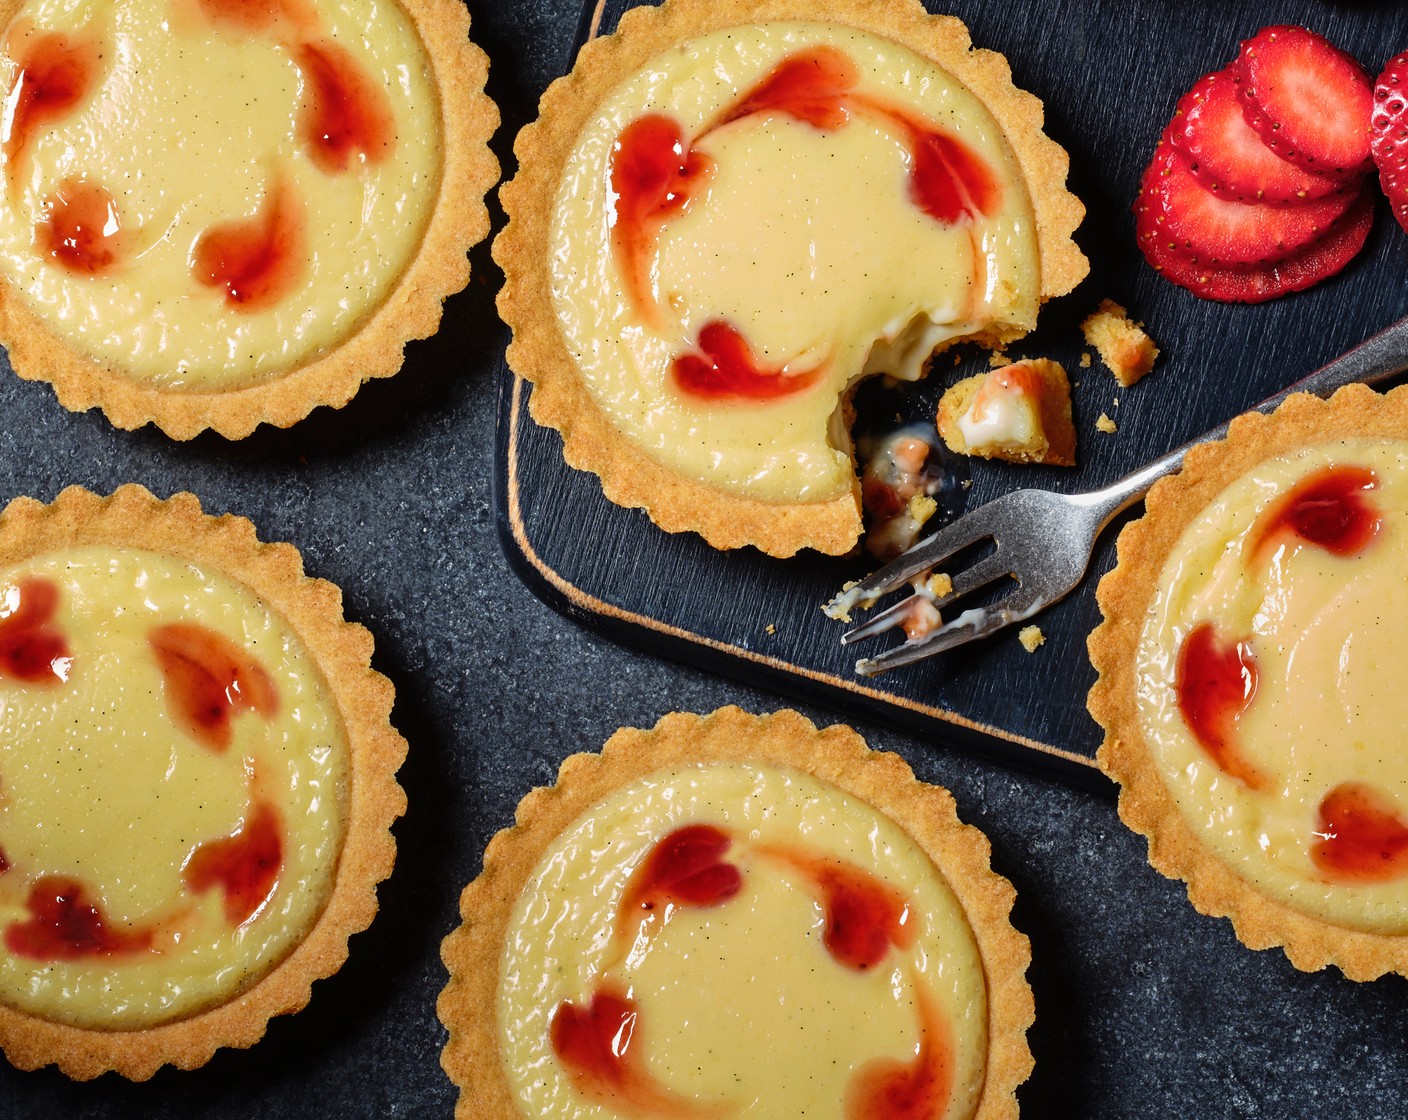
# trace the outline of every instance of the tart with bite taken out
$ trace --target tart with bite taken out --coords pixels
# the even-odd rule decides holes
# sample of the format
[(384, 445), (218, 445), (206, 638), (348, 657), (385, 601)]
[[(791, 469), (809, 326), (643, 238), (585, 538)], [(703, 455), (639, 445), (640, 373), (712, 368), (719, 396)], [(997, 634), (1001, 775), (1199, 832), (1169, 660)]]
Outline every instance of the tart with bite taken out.
[(754, 4), (669, 0), (627, 12), (614, 35), (586, 44), (572, 73), (548, 89), (537, 121), (517, 138), (520, 173), (502, 192), (509, 223), (493, 249), (507, 276), (499, 308), (514, 332), (508, 361), (533, 387), (530, 404), (535, 419), (562, 432), (567, 462), (598, 474), (609, 500), (645, 509), (663, 529), (696, 531), (717, 548), (752, 545), (781, 557), (806, 547), (844, 554), (861, 533), (860, 502), (848, 432), (850, 391), (868, 373), (918, 378), (933, 352), (961, 339), (1001, 346), (1033, 329), (1042, 300), (1070, 291), (1088, 264), (1070, 238), (1084, 210), (1064, 188), (1068, 157), (1042, 133), (1041, 102), (1014, 86), (1002, 56), (973, 48), (961, 22), (928, 14), (913, 0), (882, 4), (851, 0), (828, 6), (822, 23), (813, 7), (790, 0)]
[(23, 1070), (53, 1064), (79, 1080), (111, 1070), (141, 1081), (165, 1064), (193, 1069), (223, 1046), (248, 1047), (262, 1037), (269, 1019), (305, 1005), (312, 981), (333, 974), (346, 957), (348, 936), (367, 927), (376, 910), (375, 885), (390, 872), (395, 849), (389, 826), (405, 807), (394, 774), (407, 748), (389, 722), (393, 688), (369, 667), (371, 636), (343, 620), (337, 588), (306, 577), (291, 545), (261, 543), (243, 518), (205, 516), (191, 494), (163, 501), (129, 485), (106, 499), (72, 487), (49, 506), (18, 498), (0, 516), (0, 1049)]
[(498, 114), (483, 92), (487, 60), (467, 39), (467, 12), (456, 0), (121, 0), (93, 6), (46, 0), (0, 2), (0, 79), (6, 92), (0, 184), (0, 336), (20, 376), (50, 381), (65, 408), (100, 407), (119, 428), (154, 423), (175, 438), (188, 439), (208, 428), (237, 439), (262, 422), (287, 427), (321, 404), (342, 407), (365, 380), (397, 372), (406, 340), (434, 333), (444, 299), (468, 281), (467, 249), (488, 232), (484, 195), (498, 174), (487, 144)]
[(1230, 917), (1239, 938), (1253, 949), (1281, 945), (1293, 964), (1308, 971), (1336, 963), (1352, 980), (1408, 970), (1408, 776), (1400, 744), (1408, 713), (1402, 698), (1402, 621), (1408, 604), (1408, 390), (1384, 395), (1353, 385), (1326, 401), (1297, 394), (1270, 416), (1252, 413), (1233, 421), (1226, 440), (1192, 449), (1180, 474), (1155, 485), (1143, 516), (1120, 534), (1117, 566), (1099, 585), (1104, 622), (1090, 635), (1089, 652), (1100, 677), (1089, 696), (1090, 711), (1106, 731), (1098, 762), (1121, 785), (1120, 816), (1149, 839), (1150, 862), (1164, 874), (1185, 880), (1191, 901), (1203, 913)]
[(1033, 1018), (1028, 941), (1009, 924), (1013, 888), (990, 869), (988, 840), (958, 820), (948, 792), (919, 782), (899, 756), (870, 751), (856, 733), (839, 725), (820, 730), (793, 711), (758, 717), (727, 707), (708, 716), (670, 714), (651, 730), (622, 729), (596, 754), (567, 758), (555, 786), (532, 792), (486, 851), (483, 872), (461, 896), (462, 925), (442, 947), (450, 977), (438, 1010), (451, 1035), (441, 1061), (461, 1092), (456, 1115), (484, 1120), (801, 1116), (858, 1120), (918, 1120), (1017, 1117), (1015, 1090), (1032, 1066), (1024, 1035)]

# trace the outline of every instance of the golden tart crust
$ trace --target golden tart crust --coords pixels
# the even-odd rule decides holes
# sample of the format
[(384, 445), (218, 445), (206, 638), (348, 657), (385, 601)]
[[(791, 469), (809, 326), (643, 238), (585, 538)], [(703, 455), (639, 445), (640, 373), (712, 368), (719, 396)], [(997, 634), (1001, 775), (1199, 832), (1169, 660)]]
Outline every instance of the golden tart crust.
[[(77, 412), (98, 406), (117, 427), (131, 430), (152, 422), (174, 439), (187, 440), (208, 429), (234, 440), (246, 436), (262, 423), (288, 428), (320, 405), (342, 408), (368, 379), (393, 376), (401, 367), (405, 342), (434, 334), (440, 321), (443, 301), (468, 283), (467, 251), (489, 233), (489, 222), (484, 197), (497, 179), (500, 167), (486, 144), (500, 121), (497, 108), (484, 92), (488, 66), (486, 54), (470, 41), (467, 9), (455, 0), (395, 0), (418, 36), (438, 102), (434, 109), (440, 131), (439, 166), (424, 228), (408, 261), (381, 298), (328, 345), (248, 383), (221, 388), (166, 388), (86, 352), (40, 316), (9, 279), (0, 279), (0, 338), (19, 377), (51, 382), (62, 406)], [(26, 0), (0, 0), (0, 26), (9, 26), (23, 11)]]
[(1184, 880), (1193, 906), (1205, 915), (1229, 917), (1239, 940), (1254, 950), (1281, 946), (1294, 967), (1310, 972), (1334, 963), (1352, 980), (1369, 980), (1391, 970), (1408, 975), (1408, 935), (1357, 928), (1307, 911), (1259, 889), (1218, 854), (1189, 822), (1162, 773), (1144, 731), (1137, 693), (1138, 651), (1165, 565), (1186, 532), (1232, 481), (1273, 460), (1340, 441), (1408, 440), (1408, 391), (1400, 387), (1383, 396), (1362, 385), (1350, 385), (1325, 400), (1297, 393), (1269, 416), (1251, 412), (1232, 421), (1226, 440), (1196, 447), (1188, 454), (1181, 473), (1158, 482), (1147, 497), (1145, 516), (1125, 527), (1118, 540), (1116, 567), (1099, 583), (1098, 600), (1105, 619), (1088, 638), (1089, 654), (1099, 676), (1088, 697), (1089, 709), (1106, 734), (1097, 759), (1103, 770), (1120, 784), (1119, 812), (1125, 823), (1148, 839), (1150, 863), (1165, 876)]
[(455, 1115), (483, 1120), (514, 1120), (522, 1115), (502, 1059), (500, 995), (509, 931), (517, 929), (516, 911), (540, 864), (572, 826), (614, 796), (653, 776), (665, 783), (691, 766), (717, 771), (719, 764), (768, 768), (816, 781), (897, 825), (952, 894), (974, 940), (986, 996), (985, 1062), (973, 1116), (985, 1119), (1018, 1116), (1015, 1091), (1032, 1069), (1025, 1033), (1034, 1019), (1033, 997), (1023, 974), (1031, 959), (1028, 939), (1010, 926), (1009, 915), (1015, 895), (1010, 883), (990, 869), (990, 843), (977, 829), (960, 823), (949, 792), (918, 781), (900, 756), (870, 750), (856, 733), (842, 724), (820, 729), (792, 710), (759, 717), (729, 706), (706, 716), (673, 713), (649, 730), (625, 728), (612, 735), (600, 754), (574, 754), (563, 763), (555, 786), (535, 789), (518, 806), (515, 825), (498, 833), (486, 848), (483, 872), (463, 891), (460, 908), (463, 925), (444, 940), (442, 953), (450, 979), (438, 1002), (438, 1014), (450, 1033), (441, 1063), (461, 1093)]
[[(846, 492), (818, 501), (775, 501), (724, 491), (662, 465), (624, 435), (593, 397), (569, 352), (555, 310), (548, 260), (558, 187), (580, 134), (619, 82), (671, 47), (727, 27), (819, 18), (813, 8), (794, 0), (708, 4), (692, 0), (667, 0), (662, 6), (641, 6), (624, 14), (616, 33), (584, 44), (572, 73), (552, 84), (542, 99), (538, 121), (521, 131), (514, 145), (520, 170), (500, 193), (509, 221), (492, 249), (507, 277), (498, 301), (501, 315), (514, 331), (507, 358), (515, 372), (534, 384), (529, 406), (535, 421), (562, 432), (567, 463), (599, 475), (607, 499), (622, 506), (643, 508), (657, 525), (669, 532), (696, 531), (718, 549), (752, 546), (784, 558), (805, 547), (837, 555), (853, 549), (861, 530), (858, 480)], [(1068, 292), (1085, 276), (1089, 265), (1070, 237), (1084, 215), (1084, 206), (1064, 188), (1069, 162), (1066, 152), (1043, 134), (1041, 101), (1013, 85), (1007, 61), (996, 52), (973, 49), (966, 27), (956, 18), (929, 15), (916, 0), (843, 0), (826, 8), (825, 24), (872, 34), (914, 52), (950, 73), (992, 115), (1012, 150), (1034, 209), (1042, 300)], [(996, 345), (1017, 335), (994, 324), (992, 331), (967, 336)], [(843, 419), (850, 421), (849, 388), (843, 396)]]
[(377, 909), (376, 885), (391, 872), (396, 848), (389, 827), (405, 810), (405, 796), (394, 776), (406, 754), (406, 742), (389, 724), (394, 692), (389, 681), (369, 667), (373, 644), (368, 630), (343, 620), (340, 591), (332, 584), (304, 576), (300, 554), (289, 544), (260, 542), (250, 521), (230, 515), (207, 517), (190, 493), (160, 501), (142, 487), (126, 484), (108, 498), (71, 486), (49, 506), (27, 498), (15, 499), (0, 515), (0, 569), (9, 570), (44, 557), (98, 547), (140, 551), (209, 571), (248, 591), (286, 626), (300, 644), (343, 726), (347, 755), (339, 798), (342, 836), (325, 901), (300, 939), (223, 1001), (145, 1026), (105, 1029), (59, 1021), (0, 1002), (0, 1049), (20, 1069), (34, 1069), (52, 1063), (74, 1079), (88, 1079), (110, 1070), (134, 1080), (145, 1080), (166, 1063), (188, 1070), (206, 1063), (218, 1047), (249, 1047), (263, 1036), (270, 1017), (298, 1010), (308, 1002), (312, 982), (335, 973), (347, 957), (349, 936), (368, 927)]

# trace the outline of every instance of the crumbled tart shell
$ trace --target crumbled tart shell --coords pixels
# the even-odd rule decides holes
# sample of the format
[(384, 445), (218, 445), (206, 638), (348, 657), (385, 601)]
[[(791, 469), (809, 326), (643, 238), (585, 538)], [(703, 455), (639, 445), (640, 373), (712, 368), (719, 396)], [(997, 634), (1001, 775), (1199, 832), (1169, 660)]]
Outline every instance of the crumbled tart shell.
[(894, 820), (930, 857), (956, 896), (974, 935), (985, 975), (988, 1004), (987, 1072), (974, 1120), (1013, 1120), (1018, 1114), (1015, 1092), (1034, 1067), (1025, 1032), (1034, 1021), (1034, 999), (1024, 975), (1031, 958), (1029, 940), (1009, 923), (1015, 892), (1010, 882), (990, 869), (991, 844), (981, 831), (958, 820), (954, 799), (945, 789), (920, 782), (899, 755), (871, 750), (856, 732), (842, 724), (820, 729), (792, 710), (757, 717), (731, 705), (706, 716), (672, 712), (651, 729), (625, 728), (612, 735), (599, 754), (578, 753), (564, 760), (555, 785), (532, 790), (519, 804), (514, 825), (499, 832), (486, 848), (481, 874), (467, 886), (460, 899), (461, 926), (444, 940), (441, 953), (450, 978), (437, 1003), (438, 1016), (449, 1032), (441, 1064), (460, 1091), (455, 1116), (480, 1120), (520, 1120), (521, 1115), (501, 1065), (497, 1013), (503, 946), (516, 902), (545, 852), (565, 829), (611, 793), (643, 776), (702, 761), (768, 764), (805, 772), (855, 797)]
[(390, 681), (370, 668), (373, 640), (366, 628), (343, 620), (340, 589), (330, 583), (304, 575), (301, 556), (291, 544), (259, 542), (253, 524), (242, 517), (203, 515), (198, 499), (186, 492), (161, 501), (140, 486), (128, 484), (107, 498), (70, 486), (49, 506), (28, 498), (16, 498), (0, 514), (0, 569), (55, 550), (94, 545), (140, 548), (212, 568), (248, 588), (288, 623), (321, 673), (345, 727), (348, 741), (348, 784), (345, 797), (345, 835), (327, 903), (302, 941), (261, 978), (226, 1002), (182, 1019), (139, 1029), (105, 1031), (55, 1023), (0, 1004), (0, 1049), (17, 1068), (31, 1070), (53, 1063), (74, 1080), (88, 1080), (110, 1070), (135, 1081), (147, 1080), (166, 1063), (185, 1070), (202, 1066), (221, 1047), (247, 1048), (261, 1039), (272, 1016), (298, 1011), (309, 1002), (311, 982), (335, 974), (347, 957), (349, 936), (367, 928), (377, 911), (376, 885), (390, 874), (396, 853), (390, 825), (405, 812), (406, 798), (394, 775), (407, 754), (407, 743), (389, 724), (394, 692)]
[(1165, 561), (1183, 532), (1231, 481), (1264, 461), (1311, 445), (1348, 438), (1408, 438), (1408, 386), (1381, 395), (1362, 385), (1350, 385), (1326, 401), (1306, 394), (1295, 394), (1270, 416), (1252, 412), (1233, 420), (1226, 440), (1192, 448), (1180, 473), (1158, 482), (1147, 497), (1145, 515), (1120, 532), (1115, 568), (1101, 580), (1096, 594), (1105, 620), (1088, 637), (1089, 654), (1099, 676), (1088, 697), (1088, 709), (1106, 733), (1097, 757), (1101, 769), (1120, 784), (1119, 813), (1127, 825), (1147, 838), (1150, 864), (1167, 877), (1184, 880), (1191, 903), (1202, 914), (1230, 918), (1239, 941), (1253, 950), (1280, 946), (1295, 968), (1310, 972), (1335, 964), (1352, 980), (1370, 980), (1392, 970), (1408, 976), (1408, 935), (1387, 935), (1349, 929), (1311, 916), (1261, 894), (1204, 845), (1187, 822), (1163, 780), (1143, 735), (1135, 695), (1136, 655), (1144, 622)]
[[(209, 429), (229, 439), (244, 438), (262, 423), (284, 429), (304, 418), (318, 405), (343, 408), (367, 380), (395, 375), (402, 366), (406, 342), (436, 333), (445, 299), (464, 288), (469, 279), (468, 250), (487, 236), (490, 224), (484, 198), (499, 177), (499, 165), (487, 145), (500, 120), (498, 109), (484, 92), (488, 69), (487, 55), (469, 40), (469, 15), (459, 0), (398, 0), (420, 37), (439, 97), (442, 165), (434, 203), (417, 253), (381, 303), (338, 344), (254, 385), (220, 391), (165, 390), (144, 383), (80, 351), (40, 319), (8, 282), (0, 279), (0, 337), (15, 372), (24, 379), (50, 381), (61, 405), (74, 412), (99, 407), (116, 427), (132, 430), (151, 422), (176, 440), (188, 440)], [(0, 27), (7, 26), (23, 6), (25, 0), (0, 0)]]
[[(497, 307), (514, 334), (506, 355), (513, 371), (533, 384), (529, 410), (536, 422), (561, 432), (568, 464), (599, 475), (606, 498), (622, 507), (643, 508), (659, 527), (669, 532), (695, 531), (717, 549), (753, 546), (773, 556), (788, 557), (804, 547), (839, 556), (852, 550), (861, 532), (859, 481), (850, 492), (818, 503), (775, 503), (729, 494), (666, 469), (623, 437), (593, 400), (565, 345), (553, 305), (547, 260), (557, 187), (580, 131), (619, 82), (671, 46), (732, 25), (819, 18), (816, 8), (799, 0), (667, 0), (660, 7), (636, 6), (623, 16), (615, 33), (584, 44), (572, 72), (552, 84), (541, 99), (538, 121), (522, 129), (514, 144), (520, 172), (501, 188), (500, 197), (509, 220), (493, 244), (493, 256), (506, 272)], [(999, 123), (1020, 164), (1036, 217), (1043, 301), (1069, 292), (1088, 273), (1088, 262), (1070, 237), (1086, 213), (1083, 204), (1064, 188), (1070, 161), (1065, 151), (1042, 133), (1043, 107), (1038, 97), (1014, 87), (1006, 59), (996, 52), (972, 48), (967, 27), (955, 17), (929, 15), (917, 0), (836, 0), (825, 7), (824, 20), (886, 37), (939, 64), (976, 96)], [(1010, 330), (978, 341), (997, 346), (1013, 339)]]

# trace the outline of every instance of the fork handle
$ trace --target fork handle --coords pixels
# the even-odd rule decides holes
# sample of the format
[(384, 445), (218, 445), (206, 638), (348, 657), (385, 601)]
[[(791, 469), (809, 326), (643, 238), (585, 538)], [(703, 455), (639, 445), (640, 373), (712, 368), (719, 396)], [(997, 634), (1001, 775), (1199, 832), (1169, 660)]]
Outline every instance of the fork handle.
[[(1408, 318), (1404, 318), (1301, 380), (1255, 406), (1254, 411), (1271, 412), (1294, 393), (1303, 391), (1326, 398), (1344, 385), (1354, 383), (1377, 384), (1408, 369)], [(1080, 496), (1080, 500), (1098, 516), (1097, 534), (1118, 514), (1143, 497), (1157, 480), (1179, 469), (1188, 451), (1195, 446), (1225, 438), (1229, 425), (1228, 421), (1164, 455), (1103, 489)]]

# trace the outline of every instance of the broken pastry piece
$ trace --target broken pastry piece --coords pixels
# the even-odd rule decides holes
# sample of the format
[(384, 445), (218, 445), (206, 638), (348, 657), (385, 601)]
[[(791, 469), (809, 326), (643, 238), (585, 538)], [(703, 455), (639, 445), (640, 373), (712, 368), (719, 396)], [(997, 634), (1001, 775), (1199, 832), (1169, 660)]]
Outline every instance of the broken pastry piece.
[(1029, 359), (961, 381), (945, 392), (939, 404), (937, 428), (948, 447), (957, 453), (1021, 463), (1075, 466), (1075, 432), (1072, 419), (1069, 381), (1061, 364), (1047, 359)]
[(1103, 300), (1096, 311), (1082, 322), (1081, 329), (1088, 344), (1096, 349), (1103, 363), (1110, 369), (1121, 386), (1128, 387), (1149, 373), (1160, 352), (1141, 324), (1131, 321), (1126, 310), (1112, 300)]

